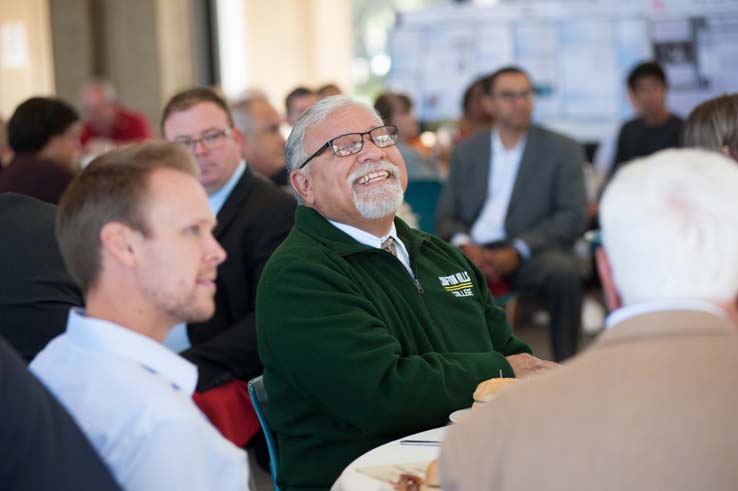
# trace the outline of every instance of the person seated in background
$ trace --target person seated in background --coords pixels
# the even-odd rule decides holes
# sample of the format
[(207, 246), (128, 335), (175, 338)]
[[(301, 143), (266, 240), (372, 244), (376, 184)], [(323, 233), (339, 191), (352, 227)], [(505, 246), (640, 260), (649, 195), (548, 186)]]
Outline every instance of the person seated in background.
[(0, 117), (0, 173), (2, 173), (3, 169), (7, 166), (12, 158), (12, 149), (9, 147), (7, 139), (7, 127), (6, 123), (2, 117)]
[(191, 399), (197, 380), (197, 368), (160, 344), (178, 322), (202, 321), (213, 315), (216, 269), (226, 255), (211, 233), (216, 222), (198, 178), (197, 166), (184, 148), (165, 142), (152, 142), (110, 151), (92, 162), (71, 185), (59, 205), (56, 233), (66, 266), (83, 291), (86, 308), (70, 310), (66, 332), (50, 342), (31, 363), (31, 369), (74, 417), (121, 484), (127, 490), (173, 489), (182, 490), (243, 490), (249, 485), (246, 453), (225, 440), (197, 408)]
[(486, 90), (495, 119), (494, 128), (481, 132), (457, 145), (452, 153), (450, 174), (439, 199), (436, 217), (436, 229), (439, 235), (459, 247), (486, 275), (489, 282), (504, 282), (523, 295), (535, 296), (549, 313), (553, 356), (556, 361), (564, 360), (576, 352), (581, 322), (582, 282), (573, 245), (585, 230), (587, 205), (583, 173), (583, 152), (581, 146), (572, 139), (532, 123), (534, 92), (531, 80), (522, 69), (513, 66), (502, 68), (486, 79)]
[(704, 102), (693, 109), (687, 118), (683, 132), (683, 147), (696, 147), (716, 151), (738, 162), (738, 94), (731, 94), (717, 97)]
[(228, 255), (218, 270), (217, 287), (215, 296), (216, 312), (212, 318), (175, 328), (182, 331), (183, 356), (198, 366), (199, 376), (197, 391), (201, 393), (235, 381), (245, 382), (261, 374), (263, 370), (257, 350), (254, 308), (257, 284), (267, 260), (287, 235), (292, 226), (296, 203), (292, 196), (255, 172), (242, 158), (242, 135), (236, 127), (227, 103), (210, 89), (198, 87), (177, 93), (169, 100), (163, 111), (161, 122), (164, 138), (188, 150), (200, 168), (199, 179), (207, 194), (209, 206), (217, 218), (218, 224), (213, 233)]
[(616, 153), (610, 175), (614, 174), (622, 165), (635, 158), (649, 155), (663, 149), (678, 147), (683, 123), (682, 119), (670, 112), (666, 104), (668, 89), (668, 83), (666, 75), (661, 66), (655, 62), (644, 62), (635, 67), (629, 74), (627, 78), (628, 93), (632, 104), (638, 116), (625, 123), (621, 128), (618, 136)]
[(552, 366), (530, 355), (530, 347), (512, 335), (503, 311), (496, 307), (480, 271), (460, 251), (436, 237), (412, 229), (395, 217), (407, 182), (404, 162), (396, 146), (398, 135), (395, 127), (385, 125), (372, 107), (341, 95), (321, 100), (300, 116), (286, 143), (286, 159), (292, 185), (300, 200), (292, 232), (268, 262), (258, 288), (256, 309), (259, 350), (264, 366), (264, 381), (269, 400), (269, 420), (279, 443), (278, 485), (283, 489), (328, 489), (346, 465), (362, 453), (401, 436), (446, 424), (450, 412), (470, 406), (475, 385), (488, 378), (522, 376)]
[(103, 80), (93, 80), (84, 84), (80, 91), (80, 101), (84, 118), (84, 125), (80, 139), (87, 153), (96, 155), (116, 146), (122, 144), (141, 141), (151, 138), (153, 134), (148, 119), (142, 114), (125, 107), (119, 103), (116, 91), (111, 83)]
[(288, 125), (293, 126), (296, 120), (304, 111), (315, 103), (319, 98), (318, 94), (311, 90), (305, 87), (299, 86), (292, 90), (287, 96), (285, 100), (285, 119)]
[(396, 146), (402, 156), (406, 166), (408, 179), (412, 181), (417, 180), (441, 180), (439, 161), (432, 156), (432, 151), (421, 144), (418, 138), (420, 133), (420, 126), (413, 112), (412, 100), (405, 94), (400, 93), (384, 92), (375, 100), (374, 107), (385, 124), (396, 126), (399, 132), (399, 140)]
[(34, 97), (23, 102), (15, 110), (8, 123), (8, 142), (15, 155), (8, 166), (0, 175), (0, 192), (14, 192), (31, 196), (55, 205), (78, 171), (82, 152), (79, 140), (80, 126), (78, 114), (72, 107), (60, 99), (43, 97)]
[(0, 335), (29, 363), (51, 339), (62, 333), (70, 308), (83, 305), (82, 296), (78, 286), (66, 271), (54, 233), (54, 224), (57, 208), (28, 196), (11, 193), (1, 193), (0, 198), (0, 240), (0, 296)]
[(285, 140), (280, 131), (281, 119), (278, 113), (265, 97), (247, 97), (233, 104), (231, 108), (235, 127), (241, 132), (241, 154), (247, 165), (260, 174), (280, 186), (288, 186), (288, 175), (284, 160), (284, 148)]
[(4, 449), (2, 462), (0, 466), (0, 481), (4, 489), (18, 491), (54, 490), (59, 491), (121, 491), (108, 469), (70, 416), (53, 396), (28, 371), (22, 360), (17, 355), (0, 336), (0, 393), (4, 395), (0, 399), (0, 438)]
[(478, 490), (510, 491), (539, 489), (577, 491), (604, 489), (734, 490), (738, 479), (738, 427), (734, 424), (738, 393), (738, 318), (738, 166), (721, 155), (703, 150), (666, 150), (629, 164), (615, 175), (603, 194), (600, 218), (604, 248), (597, 251), (603, 286), (614, 310), (607, 322), (607, 328), (588, 350), (549, 374), (511, 387), (470, 417), (449, 430), (441, 453), (440, 472), (443, 491)]
[(487, 96), (485, 93), (485, 82), (484, 77), (475, 80), (471, 83), (464, 93), (462, 100), (462, 107), (463, 115), (459, 122), (458, 134), (455, 139), (455, 144), (481, 131), (489, 130), (493, 125), (494, 119), (490, 112), (491, 110), (487, 101)]
[(317, 91), (318, 96), (321, 99), (328, 97), (337, 95), (341, 95), (342, 93), (341, 89), (334, 83), (327, 83), (319, 88)]

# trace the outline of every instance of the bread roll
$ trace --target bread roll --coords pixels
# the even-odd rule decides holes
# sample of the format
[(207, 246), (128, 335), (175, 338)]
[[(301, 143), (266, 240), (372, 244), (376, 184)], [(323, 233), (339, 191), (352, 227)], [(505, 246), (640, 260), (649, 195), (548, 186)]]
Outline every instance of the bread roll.
[(493, 398), (494, 398), (497, 393), (510, 385), (516, 383), (519, 379), (511, 378), (493, 378), (482, 382), (478, 385), (473, 395), (474, 402), (487, 402)]

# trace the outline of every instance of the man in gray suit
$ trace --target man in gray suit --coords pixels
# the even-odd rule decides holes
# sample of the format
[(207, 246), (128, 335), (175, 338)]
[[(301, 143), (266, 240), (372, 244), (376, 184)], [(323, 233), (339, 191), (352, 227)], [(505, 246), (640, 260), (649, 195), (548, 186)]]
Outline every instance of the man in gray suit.
[(459, 144), (452, 155), (449, 179), (439, 199), (436, 222), (438, 234), (458, 246), (484, 272), (490, 282), (504, 280), (522, 294), (531, 294), (542, 301), (551, 318), (550, 328), (554, 358), (559, 361), (575, 354), (580, 325), (582, 285), (572, 247), (586, 226), (586, 198), (583, 175), (583, 155), (581, 147), (573, 140), (531, 123), (534, 93), (530, 78), (518, 67), (505, 67), (485, 79), (488, 101), (495, 118), (495, 126)]
[(738, 405), (738, 231), (738, 165), (719, 154), (698, 150), (667, 150), (630, 164), (618, 172), (604, 193), (600, 214), (605, 250), (598, 250), (601, 278), (612, 307), (624, 305), (609, 316), (604, 334), (585, 352), (548, 375), (518, 383), (450, 431), (445, 440), (440, 469), (444, 491), (495, 489), (501, 491), (545, 489), (550, 490), (734, 490), (738, 481), (738, 427), (734, 410)]

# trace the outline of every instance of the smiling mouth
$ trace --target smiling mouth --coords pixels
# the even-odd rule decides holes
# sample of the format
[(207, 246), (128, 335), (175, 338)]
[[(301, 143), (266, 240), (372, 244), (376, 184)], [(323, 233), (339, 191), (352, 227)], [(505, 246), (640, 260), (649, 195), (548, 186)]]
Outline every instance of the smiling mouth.
[(215, 285), (215, 278), (201, 278), (197, 280), (197, 284), (200, 286), (213, 287), (214, 289)]
[(358, 184), (364, 185), (373, 183), (388, 179), (390, 176), (390, 172), (383, 170), (372, 172), (361, 177), (355, 181)]

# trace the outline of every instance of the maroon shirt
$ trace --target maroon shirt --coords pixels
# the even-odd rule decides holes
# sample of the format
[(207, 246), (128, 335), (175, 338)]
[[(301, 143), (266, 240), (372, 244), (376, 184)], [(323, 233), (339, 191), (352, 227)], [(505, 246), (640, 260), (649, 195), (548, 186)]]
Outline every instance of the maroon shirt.
[(141, 114), (127, 109), (118, 105), (118, 113), (113, 126), (112, 134), (104, 134), (100, 133), (88, 123), (84, 124), (80, 140), (83, 146), (90, 140), (96, 138), (107, 138), (112, 140), (117, 143), (121, 143), (145, 140), (151, 138), (153, 134), (149, 123), (145, 116)]
[(15, 192), (20, 194), (27, 195), (52, 204), (57, 204), (63, 192), (75, 176), (73, 172), (62, 165), (51, 160), (39, 159), (30, 154), (18, 154), (11, 162), (9, 166), (0, 173), (0, 192)]

